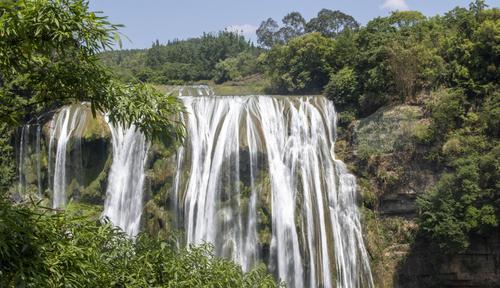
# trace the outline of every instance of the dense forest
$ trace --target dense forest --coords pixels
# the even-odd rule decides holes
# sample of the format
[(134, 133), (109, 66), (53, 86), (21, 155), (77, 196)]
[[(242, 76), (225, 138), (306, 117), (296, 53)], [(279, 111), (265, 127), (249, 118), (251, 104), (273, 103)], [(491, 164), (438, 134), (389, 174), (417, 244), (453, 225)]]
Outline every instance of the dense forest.
[(136, 80), (146, 82), (165, 84), (181, 84), (194, 81), (208, 79), (215, 79), (218, 83), (235, 78), (248, 75), (257, 71), (257, 65), (256, 58), (262, 49), (256, 47), (239, 34), (227, 31), (222, 31), (217, 33), (205, 33), (201, 37), (185, 40), (173, 40), (162, 46), (157, 39), (149, 50), (131, 50), (107, 52), (101, 54), (101, 58), (105, 64), (114, 69), (123, 79), (131, 81)]
[[(45, 112), (75, 101), (89, 101), (94, 111), (106, 111), (116, 123), (135, 123), (149, 138), (175, 143), (183, 140), (183, 128), (170, 119), (183, 108), (173, 95), (166, 97), (148, 84), (177, 85), (196, 83), (238, 81), (257, 74), (266, 81), (266, 92), (274, 94), (323, 94), (334, 103), (339, 115), (339, 138), (347, 138), (354, 122), (384, 107), (405, 104), (421, 106), (428, 121), (419, 122), (412, 134), (413, 147), (404, 147), (406, 155), (416, 155), (435, 170), (439, 178), (435, 186), (418, 197), (418, 235), (445, 256), (465, 252), (474, 236), (487, 236), (497, 232), (500, 220), (500, 93), (498, 89), (500, 74), (500, 10), (477, 0), (466, 7), (458, 7), (442, 15), (427, 17), (416, 11), (392, 12), (388, 17), (378, 17), (363, 25), (343, 12), (324, 9), (308, 21), (298, 12), (291, 12), (283, 18), (281, 24), (270, 18), (262, 22), (257, 31), (258, 46), (234, 32), (206, 33), (197, 38), (162, 43), (157, 39), (149, 49), (110, 51), (118, 28), (103, 17), (90, 11), (85, 1), (63, 0), (19, 1), (5, 1), (0, 4), (0, 170), (0, 286), (13, 287), (191, 287), (202, 284), (209, 287), (276, 287), (273, 279), (261, 265), (246, 274), (232, 262), (215, 257), (209, 246), (178, 249), (170, 239), (157, 239), (143, 234), (134, 242), (109, 224), (73, 214), (69, 211), (56, 213), (35, 203), (15, 203), (8, 192), (15, 180), (12, 135), (20, 125)], [(369, 151), (359, 157), (359, 166), (365, 166), (375, 155)], [(363, 199), (364, 208), (375, 211), (377, 204)]]

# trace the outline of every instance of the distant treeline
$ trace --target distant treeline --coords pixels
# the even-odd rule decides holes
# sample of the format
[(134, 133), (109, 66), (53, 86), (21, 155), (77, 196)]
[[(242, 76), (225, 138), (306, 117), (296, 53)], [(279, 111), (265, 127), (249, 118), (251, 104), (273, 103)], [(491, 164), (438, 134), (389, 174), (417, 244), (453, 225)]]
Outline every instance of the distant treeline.
[[(175, 40), (162, 44), (156, 39), (151, 48), (139, 50), (124, 50), (101, 53), (101, 59), (125, 80), (136, 80), (161, 84), (178, 84), (191, 81), (215, 79), (219, 82), (228, 81), (230, 76), (223, 71), (224, 60), (231, 58), (237, 61), (240, 59), (248, 65), (253, 65), (249, 68), (240, 67), (243, 74), (255, 73), (257, 64), (250, 64), (251, 60), (255, 60), (261, 49), (256, 47), (241, 35), (228, 31), (223, 31), (216, 33), (205, 33), (201, 37), (184, 40)], [(244, 69), (252, 71), (246, 73)], [(235, 79), (235, 75), (230, 75)]]
[(332, 38), (348, 30), (352, 31), (358, 29), (360, 25), (353, 17), (342, 12), (323, 9), (313, 18), (308, 23), (299, 12), (291, 12), (282, 19), (283, 28), (276, 21), (270, 18), (262, 22), (256, 33), (260, 47), (256, 46), (237, 32), (227, 31), (221, 31), (217, 33), (205, 33), (200, 37), (183, 40), (169, 41), (163, 44), (156, 40), (149, 49), (122, 50), (101, 53), (101, 59), (125, 80), (131, 80), (164, 84), (178, 84), (202, 80), (213, 80), (217, 83), (233, 80), (238, 80), (250, 75), (264, 72), (262, 64), (258, 57), (268, 49), (276, 45), (283, 45), (293, 38), (309, 33), (317, 32), (326, 37)]

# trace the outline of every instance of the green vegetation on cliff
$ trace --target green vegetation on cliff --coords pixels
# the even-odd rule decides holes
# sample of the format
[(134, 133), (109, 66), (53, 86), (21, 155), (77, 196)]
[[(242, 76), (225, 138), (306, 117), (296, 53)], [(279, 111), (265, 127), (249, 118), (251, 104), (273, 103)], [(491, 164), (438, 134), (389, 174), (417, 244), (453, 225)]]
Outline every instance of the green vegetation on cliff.
[[(483, 1), (475, 1), (467, 8), (456, 8), (443, 15), (428, 18), (416, 11), (393, 12), (390, 16), (376, 18), (363, 27), (348, 27), (335, 34), (310, 33), (284, 40), (266, 42), (267, 33), (261, 33), (260, 41), (268, 43), (271, 48), (261, 56), (264, 71), (271, 81), (272, 88), (291, 93), (314, 91), (323, 91), (326, 96), (333, 100), (340, 111), (340, 124), (346, 127), (354, 118), (367, 116), (383, 106), (406, 103), (420, 106), (428, 119), (406, 128), (414, 132), (408, 134), (410, 146), (398, 150), (406, 152), (397, 157), (414, 157), (417, 147), (421, 156), (442, 175), (436, 186), (419, 199), (420, 214), (419, 219), (421, 233), (444, 252), (453, 254), (468, 248), (470, 236), (478, 234), (486, 235), (497, 227), (500, 220), (499, 169), (500, 165), (498, 133), (500, 95), (498, 91), (499, 76), (500, 26), (500, 12), (497, 8), (488, 9)], [(373, 142), (373, 138), (366, 143), (360, 143), (361, 158), (382, 161), (383, 152), (377, 154), (378, 144)], [(385, 171), (376, 174), (390, 182), (402, 180), (402, 173)], [(268, 32), (278, 33), (268, 19), (260, 27)], [(377, 164), (382, 170), (389, 167)], [(398, 139), (387, 139), (386, 144)]]

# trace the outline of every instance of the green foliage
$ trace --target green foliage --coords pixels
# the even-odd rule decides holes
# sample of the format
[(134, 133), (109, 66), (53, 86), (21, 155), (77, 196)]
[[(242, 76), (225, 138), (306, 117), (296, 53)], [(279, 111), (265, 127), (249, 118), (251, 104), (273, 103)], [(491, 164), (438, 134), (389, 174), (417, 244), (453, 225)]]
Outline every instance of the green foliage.
[(112, 121), (120, 123), (135, 123), (149, 136), (176, 137), (183, 135), (175, 132), (180, 132), (170, 117), (180, 111), (180, 104), (171, 96), (166, 97), (145, 85), (127, 85), (115, 80), (112, 73), (100, 63), (96, 53), (110, 47), (116, 38), (118, 26), (110, 23), (103, 17), (89, 10), (87, 1), (67, 0), (24, 1), (8, 1), (9, 5), (0, 6), (0, 74), (2, 78), (2, 85), (0, 89), (0, 120), (11, 125), (19, 123), (28, 115), (34, 115), (48, 108), (72, 102), (87, 101), (91, 103), (94, 114), (98, 110), (109, 114)]
[[(487, 9), (480, 2), (474, 2), (470, 9), (456, 8), (444, 15), (427, 18), (418, 11), (406, 11), (394, 12), (387, 17), (379, 17), (372, 20), (363, 27), (359, 27), (353, 18), (338, 11), (323, 10), (305, 26), (305, 32), (318, 32), (324, 36), (333, 37), (330, 43), (310, 43), (311, 54), (317, 52), (318, 47), (327, 52), (329, 46), (333, 51), (320, 54), (320, 62), (314, 56), (302, 55), (304, 60), (297, 59), (293, 52), (298, 43), (305, 45), (304, 41), (298, 40), (314, 38), (292, 29), (294, 37), (284, 37), (278, 24), (272, 19), (263, 22), (259, 30), (261, 32), (260, 43), (267, 47), (272, 47), (265, 55), (263, 64), (275, 90), (291, 92), (319, 91), (324, 89), (326, 95), (333, 98), (340, 76), (345, 74), (345, 69), (351, 70), (356, 79), (356, 91), (348, 98), (349, 105), (335, 103), (340, 107), (355, 111), (360, 115), (369, 115), (384, 105), (395, 102), (418, 101), (419, 93), (426, 93), (442, 86), (458, 88), (463, 91), (469, 101), (473, 97), (486, 97), (495, 92), (499, 74), (497, 70), (499, 44), (498, 39), (500, 20), (498, 9)], [(310, 61), (309, 56), (318, 68), (314, 72), (314, 77), (320, 81), (312, 80), (310, 68), (302, 62)], [(300, 15), (290, 13), (284, 21), (291, 17), (297, 27), (301, 27)], [(323, 87), (329, 82), (323, 80), (331, 77), (333, 81), (329, 87)], [(339, 94), (337, 101), (346, 97)]]
[(240, 80), (244, 77), (249, 76), (258, 72), (258, 62), (256, 57), (250, 53), (246, 52), (242, 52), (235, 57), (229, 58), (219, 62), (215, 67), (215, 72), (214, 81), (217, 83), (222, 83), (228, 81)]
[(306, 25), (306, 21), (303, 17), (299, 12), (291, 12), (285, 16), (282, 20), (283, 26), (278, 33), (280, 34), (284, 42), (288, 42), (291, 38), (297, 37), (301, 35), (305, 32)]
[(348, 108), (353, 106), (356, 107), (356, 103), (359, 96), (358, 80), (357, 82), (355, 71), (351, 68), (345, 67), (330, 76), (329, 83), (325, 86), (325, 90), (323, 92), (328, 98), (332, 100), (339, 109), (343, 109)]
[(434, 131), (431, 126), (427, 121), (419, 121), (413, 128), (413, 136), (416, 139), (418, 143), (426, 144), (430, 144), (434, 139), (435, 135), (434, 136)]
[(37, 206), (13, 206), (1, 197), (0, 202), (0, 286), (5, 287), (274, 287), (278, 286), (267, 272), (264, 266), (258, 266), (248, 273), (243, 273), (240, 267), (227, 260), (215, 257), (212, 248), (207, 245), (177, 249), (173, 242), (156, 240), (142, 234), (133, 240), (129, 238), (110, 224), (90, 220), (84, 216), (75, 216), (68, 213), (55, 213)]
[(333, 11), (328, 9), (323, 9), (316, 14), (318, 15), (307, 22), (299, 12), (292, 12), (288, 14), (282, 19), (283, 27), (280, 28), (278, 23), (274, 20), (270, 18), (262, 22), (256, 32), (259, 44), (267, 48), (271, 48), (276, 45), (281, 44), (285, 44), (294, 38), (302, 36), (306, 33), (319, 33), (325, 37), (334, 38), (346, 32), (359, 29), (359, 23), (351, 16), (337, 10)]
[(306, 32), (317, 32), (321, 33), (324, 37), (335, 37), (345, 31), (350, 30), (355, 30), (359, 28), (359, 24), (353, 17), (342, 12), (337, 10), (334, 11), (326, 9), (322, 9), (322, 10), (318, 12), (317, 17), (312, 18), (306, 25)]
[(495, 87), (499, 80), (499, 76), (498, 69), (495, 63), (499, 62), (498, 58), (500, 46), (498, 38), (500, 31), (500, 13), (498, 9), (484, 9), (484, 5), (480, 4), (481, 1), (476, 1), (469, 10), (462, 8), (457, 8), (447, 13), (444, 18), (447, 24), (453, 27), (448, 36), (443, 40), (442, 57), (449, 63), (448, 74), (446, 80), (450, 85), (457, 86), (463, 89), (469, 97), (475, 95), (481, 96), (495, 91)]
[(418, 202), (422, 210), (420, 221), (422, 231), (429, 237), (444, 251), (448, 253), (454, 253), (463, 251), (469, 246), (469, 234), (474, 233), (485, 234), (498, 225), (500, 219), (498, 206), (500, 199), (498, 192), (499, 167), (500, 146), (497, 146), (494, 150), (483, 156), (473, 154), (455, 159), (450, 163), (455, 173), (446, 173), (442, 177), (434, 190), (420, 198)]
[(288, 44), (275, 46), (263, 57), (263, 61), (267, 74), (273, 83), (274, 89), (290, 92), (302, 92), (310, 90), (320, 91), (328, 82), (329, 76), (332, 71), (331, 60), (333, 57), (333, 40), (322, 36), (318, 33), (311, 33), (300, 37), (290, 40)]
[(497, 128), (500, 127), (500, 92), (496, 91), (493, 94), (487, 97), (484, 102), (483, 109), (484, 109), (483, 116), (485, 120), (487, 132), (490, 136), (499, 138), (500, 134), (500, 129)]
[(258, 38), (258, 43), (264, 47), (269, 48), (273, 47), (274, 45), (282, 43), (279, 34), (279, 26), (277, 22), (271, 18), (268, 18), (268, 19), (262, 22), (261, 23), (259, 27), (256, 31), (256, 34)]
[(205, 33), (201, 37), (184, 40), (169, 41), (164, 45), (157, 40), (153, 44), (151, 48), (143, 50), (117, 51), (102, 53), (100, 56), (108, 66), (118, 71), (120, 76), (124, 79), (161, 84), (174, 85), (181, 83), (203, 80), (215, 79), (217, 81), (227, 81), (220, 74), (222, 68), (216, 70), (216, 65), (226, 60), (235, 62), (234, 58), (238, 58), (237, 62), (243, 61), (250, 62), (255, 62), (259, 50), (251, 45), (242, 35), (228, 31), (221, 31), (217, 33)]
[[(447, 170), (442, 176), (434, 189), (420, 198), (418, 203), (422, 211), (420, 222), (422, 232), (444, 251), (448, 253), (462, 252), (470, 245), (470, 236), (480, 234), (487, 235), (500, 221), (500, 196), (498, 192), (500, 187), (500, 144), (496, 135), (489, 133), (488, 123), (492, 116), (490, 108), (481, 109), (482, 102), (475, 108), (469, 108), (474, 106), (468, 102), (463, 92), (456, 90), (438, 92), (439, 97), (431, 100), (431, 116), (434, 123), (435, 145), (441, 145), (440, 156)], [(487, 100), (499, 96), (489, 95)]]
[(424, 63), (426, 60), (428, 49), (422, 45), (413, 45), (410, 47), (404, 47), (401, 43), (395, 42), (389, 47), (388, 54), (388, 61), (389, 69), (392, 74), (394, 81), (394, 88), (399, 97), (403, 99), (407, 97), (412, 99), (418, 91), (422, 90), (424, 79), (420, 79), (424, 76), (423, 69)]
[(494, 63), (498, 63), (498, 50), (500, 46), (498, 41), (500, 17), (498, 9), (486, 10), (483, 1), (473, 2), (469, 9), (457, 8), (449, 12), (441, 19), (449, 33), (441, 40), (442, 45), (438, 52), (445, 62), (446, 71), (443, 83), (456, 89), (451, 90), (438, 90), (427, 104), (433, 124), (434, 145), (442, 148), (437, 152), (447, 169), (434, 189), (419, 199), (419, 204), (422, 210), (420, 225), (424, 234), (440, 247), (449, 253), (464, 251), (469, 245), (471, 235), (480, 234), (487, 235), (490, 230), (498, 226), (500, 218), (499, 171), (498, 114), (499, 101), (497, 68)]
[(461, 91), (455, 90), (438, 90), (432, 94), (432, 100), (428, 102), (427, 107), (431, 114), (435, 128), (438, 133), (447, 133), (460, 125), (462, 117), (465, 113), (465, 98)]
[(11, 137), (10, 130), (6, 123), (0, 123), (0, 184), (0, 195), (10, 187), (12, 183), (14, 177), (15, 165), (15, 161), (13, 161), (14, 148), (10, 145)]
[(111, 69), (118, 77), (124, 81), (129, 82), (139, 81), (144, 82), (151, 78), (154, 71), (150, 68), (146, 67), (145, 60), (146, 50), (135, 49), (133, 50), (105, 51), (100, 53), (98, 56), (102, 63)]

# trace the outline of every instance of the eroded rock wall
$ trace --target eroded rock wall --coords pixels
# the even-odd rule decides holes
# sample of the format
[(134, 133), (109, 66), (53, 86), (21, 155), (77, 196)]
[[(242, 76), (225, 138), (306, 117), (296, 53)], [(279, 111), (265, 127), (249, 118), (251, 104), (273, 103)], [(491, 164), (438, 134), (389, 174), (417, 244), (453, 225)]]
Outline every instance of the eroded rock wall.
[(498, 231), (491, 236), (485, 238), (477, 237), (472, 239), (470, 248), (464, 253), (453, 256), (445, 256), (438, 251), (430, 249), (431, 245), (419, 235), (417, 221), (419, 211), (416, 203), (417, 197), (432, 188), (438, 179), (442, 169), (426, 159), (426, 147), (418, 143), (419, 133), (431, 122), (425, 116), (423, 109), (419, 106), (405, 105), (397, 105), (383, 108), (368, 117), (358, 120), (350, 125), (337, 145), (336, 151), (348, 164), (357, 177), (359, 190), (361, 193), (365, 240), (371, 257), (372, 269), (377, 287), (500, 287), (500, 239)]

